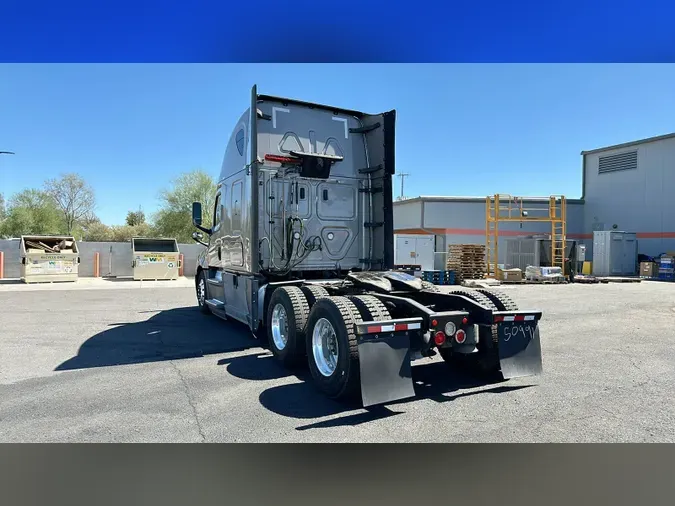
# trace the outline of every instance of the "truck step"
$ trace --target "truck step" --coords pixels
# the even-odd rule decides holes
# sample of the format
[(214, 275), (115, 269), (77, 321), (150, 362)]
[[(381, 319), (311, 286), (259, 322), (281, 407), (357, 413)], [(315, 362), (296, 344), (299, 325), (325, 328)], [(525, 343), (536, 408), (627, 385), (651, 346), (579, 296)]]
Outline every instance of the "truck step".
[(221, 301), (217, 299), (207, 299), (205, 302), (210, 308), (218, 310), (223, 311), (225, 307), (225, 304)]

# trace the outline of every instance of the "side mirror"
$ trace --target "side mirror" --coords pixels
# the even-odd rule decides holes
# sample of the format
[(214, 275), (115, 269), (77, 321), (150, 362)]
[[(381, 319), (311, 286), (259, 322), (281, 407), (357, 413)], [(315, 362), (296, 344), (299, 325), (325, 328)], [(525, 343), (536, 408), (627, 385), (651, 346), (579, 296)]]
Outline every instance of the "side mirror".
[(193, 223), (196, 227), (200, 227), (202, 223), (202, 207), (200, 202), (193, 202), (192, 207), (192, 219)]
[(206, 247), (208, 247), (208, 244), (202, 240), (203, 238), (203, 234), (200, 232), (193, 232), (192, 237), (194, 241)]

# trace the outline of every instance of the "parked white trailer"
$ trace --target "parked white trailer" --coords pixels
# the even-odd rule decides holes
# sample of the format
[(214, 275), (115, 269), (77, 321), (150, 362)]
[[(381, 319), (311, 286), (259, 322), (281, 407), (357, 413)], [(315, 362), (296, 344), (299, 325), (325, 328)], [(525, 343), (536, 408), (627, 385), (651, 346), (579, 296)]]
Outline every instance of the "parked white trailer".
[(400, 234), (395, 235), (395, 248), (394, 261), (396, 265), (418, 265), (422, 271), (434, 269), (435, 235)]

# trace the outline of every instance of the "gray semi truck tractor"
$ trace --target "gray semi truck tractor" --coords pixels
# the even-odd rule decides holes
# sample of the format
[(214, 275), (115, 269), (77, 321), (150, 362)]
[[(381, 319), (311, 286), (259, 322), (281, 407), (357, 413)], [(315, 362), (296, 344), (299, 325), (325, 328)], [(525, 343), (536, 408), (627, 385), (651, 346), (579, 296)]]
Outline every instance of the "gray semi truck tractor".
[[(414, 276), (394, 270), (394, 245), (392, 179), (395, 172), (395, 111), (373, 114), (261, 94), (253, 86), (249, 107), (239, 118), (227, 144), (213, 208), (204, 210), (198, 201), (192, 207), (195, 240), (207, 246), (198, 259), (195, 282), (198, 304), (203, 312), (247, 324), (256, 336), (266, 337), (269, 350), (288, 368), (305, 362), (318, 389), (332, 398), (360, 397), (364, 407), (414, 397), (411, 360), (438, 354), (448, 363), (488, 374), (500, 374), (505, 378), (540, 374), (542, 368), (538, 324), (542, 312), (519, 310), (511, 299), (498, 291), (452, 287), (448, 294)], [(214, 213), (210, 229), (202, 225), (203, 212)]]

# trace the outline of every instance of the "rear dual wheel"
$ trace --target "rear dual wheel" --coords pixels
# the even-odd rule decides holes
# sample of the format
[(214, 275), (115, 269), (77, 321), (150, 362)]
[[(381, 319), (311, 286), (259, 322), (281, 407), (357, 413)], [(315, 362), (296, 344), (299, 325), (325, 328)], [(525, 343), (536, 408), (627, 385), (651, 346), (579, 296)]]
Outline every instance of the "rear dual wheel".
[(286, 366), (296, 366), (304, 356), (305, 327), (309, 311), (309, 305), (303, 292), (300, 288), (293, 286), (284, 286), (274, 290), (270, 299), (266, 321), (268, 322), (267, 333), (269, 347), (275, 357)]
[(273, 354), (286, 366), (296, 366), (306, 356), (311, 375), (317, 388), (330, 398), (339, 399), (356, 397), (360, 391), (360, 370), (356, 324), (365, 321), (386, 320), (390, 318), (389, 310), (374, 296), (329, 297), (325, 288), (304, 286), (302, 288), (292, 287), (279, 287), (271, 295), (267, 317), (269, 346)]
[(350, 398), (360, 391), (360, 378), (358, 346), (356, 335), (356, 324), (362, 321), (361, 315), (355, 304), (346, 297), (339, 297), (322, 298), (316, 301), (308, 317), (306, 346), (309, 369), (317, 388), (330, 398)]

